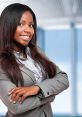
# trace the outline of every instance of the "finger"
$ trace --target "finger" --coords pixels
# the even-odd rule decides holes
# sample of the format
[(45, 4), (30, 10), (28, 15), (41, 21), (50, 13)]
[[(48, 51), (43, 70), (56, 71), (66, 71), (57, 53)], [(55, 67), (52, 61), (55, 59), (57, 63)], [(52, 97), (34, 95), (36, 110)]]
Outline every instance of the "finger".
[(17, 95), (13, 93), (11, 96), (10, 100), (11, 104), (13, 102), (14, 104), (14, 97)]
[(11, 99), (10, 100), (11, 102), (14, 101), (16, 96), (19, 92), (19, 90), (13, 92), (9, 95), (11, 95)]
[(8, 94), (8, 95), (12, 95), (10, 94), (16, 90), (16, 88), (15, 88), (14, 88), (10, 90)]
[(17, 95), (13, 98), (12, 104), (13, 103), (17, 103), (20, 98), (20, 94), (19, 94)]
[(14, 88), (9, 91), (9, 95), (12, 95), (10, 94), (17, 92), (15, 91), (21, 90), (21, 87), (18, 87)]
[(21, 103), (23, 103), (26, 98), (26, 97), (29, 95), (25, 94), (21, 97), (20, 102)]
[(13, 93), (11, 96), (11, 98), (12, 102), (16, 103), (25, 92), (24, 90), (22, 91)]
[(17, 89), (12, 92), (13, 93), (17, 94), (18, 93), (24, 90), (21, 88), (19, 89)]

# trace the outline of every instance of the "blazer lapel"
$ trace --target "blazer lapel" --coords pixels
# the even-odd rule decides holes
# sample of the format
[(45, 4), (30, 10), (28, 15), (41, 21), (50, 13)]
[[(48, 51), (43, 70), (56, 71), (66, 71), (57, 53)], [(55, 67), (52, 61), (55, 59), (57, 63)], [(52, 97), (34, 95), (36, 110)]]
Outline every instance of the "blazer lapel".
[(19, 65), (20, 70), (29, 76), (33, 82), (37, 82), (36, 81), (34, 74), (29, 68), (25, 67), (25, 65), (23, 65), (17, 58), (17, 61)]
[(33, 82), (37, 82), (36, 81), (35, 77), (33, 73), (30, 69), (27, 68), (23, 65), (24, 66), (20, 66), (20, 70), (26, 74), (31, 78)]

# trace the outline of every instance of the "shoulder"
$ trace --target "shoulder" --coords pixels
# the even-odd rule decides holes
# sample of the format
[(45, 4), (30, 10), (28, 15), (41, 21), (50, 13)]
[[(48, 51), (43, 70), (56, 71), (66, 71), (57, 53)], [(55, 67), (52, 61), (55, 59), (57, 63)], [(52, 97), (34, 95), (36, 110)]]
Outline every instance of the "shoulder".
[(56, 65), (56, 73), (57, 73), (61, 72), (61, 68), (60, 70), (59, 66)]
[(5, 73), (1, 67), (1, 64), (0, 67), (0, 80), (8, 80), (6, 73)]
[(37, 50), (41, 53), (43, 54), (44, 52), (42, 48), (38, 46), (37, 45)]
[(4, 72), (1, 67), (1, 64), (0, 66), (0, 73), (4, 73)]

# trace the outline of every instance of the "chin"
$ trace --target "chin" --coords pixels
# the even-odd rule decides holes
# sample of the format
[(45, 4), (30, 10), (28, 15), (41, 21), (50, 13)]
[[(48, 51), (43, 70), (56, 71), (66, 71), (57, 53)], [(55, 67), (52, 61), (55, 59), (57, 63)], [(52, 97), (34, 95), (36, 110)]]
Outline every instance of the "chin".
[(26, 46), (30, 43), (22, 43), (24, 44), (20, 44), (23, 46)]

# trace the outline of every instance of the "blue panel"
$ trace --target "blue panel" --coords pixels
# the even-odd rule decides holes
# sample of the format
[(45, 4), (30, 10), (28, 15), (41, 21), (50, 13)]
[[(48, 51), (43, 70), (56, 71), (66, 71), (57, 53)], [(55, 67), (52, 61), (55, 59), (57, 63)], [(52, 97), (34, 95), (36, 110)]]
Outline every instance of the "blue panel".
[(82, 29), (78, 29), (77, 32), (78, 44), (78, 61), (80, 62), (81, 61), (82, 63)]
[(64, 29), (66, 30), (62, 29), (64, 30), (59, 29), (61, 30), (49, 30), (45, 32), (45, 50), (48, 56), (51, 57), (53, 58), (51, 59), (55, 59), (57, 61), (66, 61), (70, 60), (70, 56), (71, 52), (70, 50), (71, 46), (70, 48), (71, 44), (70, 46), (71, 41), (70, 34), (70, 30), (68, 29)]
[(45, 31), (42, 29), (38, 27), (37, 34), (37, 36), (38, 40), (37, 38), (38, 44), (42, 49), (44, 52), (45, 50)]
[(77, 30), (78, 42), (78, 82), (77, 80), (78, 86), (77, 88), (78, 92), (78, 112), (81, 116), (82, 114), (82, 106), (81, 108), (82, 104), (81, 101), (82, 103), (82, 92), (81, 94), (82, 90), (82, 28)]

